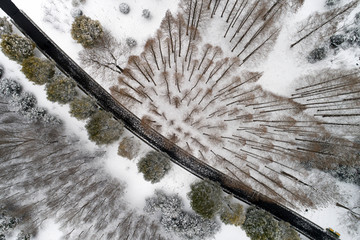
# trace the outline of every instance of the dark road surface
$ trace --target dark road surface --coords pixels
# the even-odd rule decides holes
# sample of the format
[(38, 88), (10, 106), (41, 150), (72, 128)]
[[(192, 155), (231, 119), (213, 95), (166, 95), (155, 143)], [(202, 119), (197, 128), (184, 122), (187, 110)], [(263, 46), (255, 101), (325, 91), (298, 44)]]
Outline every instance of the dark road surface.
[(167, 153), (172, 159), (172, 161), (198, 177), (202, 178), (206, 178), (220, 183), (225, 192), (230, 193), (236, 198), (270, 212), (276, 218), (288, 222), (297, 230), (309, 238), (315, 240), (335, 240), (336, 238), (327, 234), (321, 227), (310, 221), (284, 206), (280, 205), (263, 195), (247, 187), (242, 184), (199, 160), (181, 149), (166, 139), (154, 130), (144, 127), (136, 116), (119, 103), (81, 68), (73, 61), (46, 35), (25, 15), (9, 0), (0, 0), (0, 6), (13, 20), (22, 32), (35, 42), (38, 48), (46, 55), (56, 63), (58, 68), (62, 70), (67, 75), (75, 80), (80, 88), (89, 95), (95, 98), (100, 106), (105, 110), (112, 113), (116, 119), (120, 120), (124, 123), (126, 128), (145, 142), (157, 150)]

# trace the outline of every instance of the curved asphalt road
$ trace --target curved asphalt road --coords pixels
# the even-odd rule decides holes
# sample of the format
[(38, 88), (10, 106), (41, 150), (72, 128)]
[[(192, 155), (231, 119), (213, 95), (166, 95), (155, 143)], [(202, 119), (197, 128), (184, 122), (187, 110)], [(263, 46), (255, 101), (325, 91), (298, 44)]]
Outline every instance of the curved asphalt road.
[(274, 202), (265, 196), (251, 189), (199, 160), (175, 145), (154, 130), (144, 127), (138, 118), (118, 102), (104, 89), (73, 61), (44, 33), (24, 14), (9, 0), (0, 0), (0, 6), (12, 19), (22, 32), (35, 42), (38, 48), (46, 55), (56, 63), (58, 67), (67, 75), (75, 80), (80, 88), (96, 99), (98, 103), (103, 109), (112, 113), (116, 119), (120, 119), (124, 123), (126, 128), (154, 148), (158, 150), (166, 153), (171, 157), (173, 162), (179, 165), (193, 174), (201, 178), (207, 178), (213, 181), (219, 182), (225, 192), (230, 193), (242, 201), (252, 204), (269, 212), (276, 218), (290, 223), (295, 228), (300, 232), (309, 238), (315, 240), (335, 240), (336, 238), (328, 234), (319, 226), (286, 207)]

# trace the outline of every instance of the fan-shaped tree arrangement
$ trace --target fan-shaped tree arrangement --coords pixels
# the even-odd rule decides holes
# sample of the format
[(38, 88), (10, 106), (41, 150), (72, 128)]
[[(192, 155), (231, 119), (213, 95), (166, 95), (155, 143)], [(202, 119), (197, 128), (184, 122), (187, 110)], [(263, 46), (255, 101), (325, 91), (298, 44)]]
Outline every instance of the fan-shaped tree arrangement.
[[(332, 192), (318, 191), (325, 183), (307, 182), (307, 177), (310, 173), (305, 169), (313, 167), (328, 171), (341, 165), (352, 166), (358, 164), (356, 150), (360, 146), (342, 135), (353, 136), (359, 132), (359, 71), (339, 72), (326, 70), (321, 72), (322, 77), (308, 76), (305, 81), (296, 81), (299, 86), (291, 98), (278, 96), (262, 89), (257, 82), (263, 73), (252, 71), (253, 67), (260, 66), (274, 45), (286, 16), (296, 11), (304, 1), (247, 1), (229, 0), (225, 1), (185, 0), (180, 3), (181, 9), (176, 15), (167, 12), (156, 35), (147, 41), (143, 52), (138, 56), (130, 57), (118, 80), (118, 84), (111, 88), (112, 95), (141, 119), (143, 124), (154, 129), (186, 151), (212, 166), (226, 173), (236, 180), (264, 193), (277, 201), (294, 208), (296, 202), (307, 206), (325, 202), (335, 196)], [(302, 25), (289, 48), (299, 47), (318, 37), (334, 34), (334, 26), (358, 5), (356, 0), (344, 5), (332, 8), (327, 12), (310, 16), (308, 25)]]

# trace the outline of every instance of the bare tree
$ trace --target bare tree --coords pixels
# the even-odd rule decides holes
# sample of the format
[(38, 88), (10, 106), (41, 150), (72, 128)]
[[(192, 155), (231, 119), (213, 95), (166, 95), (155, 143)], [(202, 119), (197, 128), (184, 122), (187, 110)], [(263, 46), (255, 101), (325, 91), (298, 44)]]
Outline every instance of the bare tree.
[(89, 68), (93, 74), (103, 77), (106, 79), (116, 79), (117, 75), (121, 74), (126, 63), (126, 60), (130, 51), (129, 47), (125, 44), (122, 44), (111, 35), (110, 32), (105, 31), (103, 36), (100, 40), (96, 47), (92, 48), (87, 48), (78, 53), (82, 64)]

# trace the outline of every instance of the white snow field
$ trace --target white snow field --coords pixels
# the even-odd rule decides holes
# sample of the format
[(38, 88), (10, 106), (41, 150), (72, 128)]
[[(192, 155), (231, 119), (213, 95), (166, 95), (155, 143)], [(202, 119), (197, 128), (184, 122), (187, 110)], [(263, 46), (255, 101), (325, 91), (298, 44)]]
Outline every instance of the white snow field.
[[(322, 12), (326, 10), (324, 6), (324, 0), (305, 0), (304, 4), (295, 15), (289, 15), (280, 33), (273, 50), (260, 66), (256, 66), (255, 71), (264, 72), (258, 83), (262, 88), (276, 94), (289, 97), (294, 89), (294, 82), (298, 77), (303, 76), (323, 67), (347, 69), (353, 67), (355, 59), (359, 58), (359, 52), (348, 50), (344, 51), (337, 55), (329, 57), (322, 62), (314, 65), (307, 62), (306, 58), (297, 51), (288, 48), (291, 41), (290, 37), (295, 31), (294, 25), (316, 11)], [(168, 8), (175, 15), (179, 7), (179, 0), (87, 0), (86, 3), (78, 6), (86, 16), (99, 20), (103, 27), (108, 30), (120, 41), (130, 37), (135, 39), (139, 44), (122, 58), (126, 59), (131, 55), (139, 55), (143, 50), (145, 42), (155, 34)], [(141, 212), (145, 203), (145, 198), (151, 196), (156, 189), (162, 189), (167, 192), (180, 194), (184, 199), (185, 207), (190, 210), (189, 203), (186, 196), (192, 182), (198, 179), (176, 165), (158, 184), (152, 184), (144, 180), (142, 175), (137, 172), (136, 161), (150, 149), (147, 145), (142, 144), (141, 151), (137, 159), (130, 161), (117, 155), (117, 143), (104, 147), (100, 147), (107, 152), (103, 159), (103, 167), (114, 177), (127, 184), (125, 195), (125, 199), (135, 209)], [(70, 31), (72, 20), (71, 11), (73, 7), (70, 0), (35, 0), (31, 1), (13, 0), (15, 4), (27, 14), (41, 28), (73, 59), (80, 64), (79, 53), (83, 48), (71, 38)], [(34, 85), (25, 79), (24, 75), (20, 72), (21, 66), (14, 62), (9, 60), (0, 51), (0, 63), (6, 67), (5, 77), (10, 76), (19, 80), (25, 89), (35, 94), (40, 106), (47, 108), (49, 112), (60, 117), (64, 122), (68, 133), (76, 134), (81, 140), (82, 145), (90, 151), (100, 148), (88, 140), (84, 121), (79, 121), (69, 115), (69, 105), (61, 105), (48, 101), (43, 86)], [(348, 211), (342, 208), (336, 207), (334, 201), (316, 209), (307, 209), (299, 205), (298, 212), (302, 215), (324, 228), (331, 227), (341, 233), (341, 240), (360, 240), (359, 228), (350, 225)], [(341, 204), (348, 206), (355, 206), (359, 204), (360, 194), (359, 187), (352, 184), (343, 183), (328, 177), (338, 191), (343, 196)], [(37, 240), (54, 240), (61, 239), (62, 233), (55, 221), (47, 220), (41, 227)], [(222, 240), (249, 239), (241, 228), (222, 224), (220, 232), (216, 234), (215, 239)], [(95, 78), (106, 90), (115, 83), (117, 79), (106, 79), (94, 75)], [(315, 170), (308, 173), (307, 182), (317, 183), (319, 176), (325, 176)], [(119, 12), (118, 5), (122, 2), (128, 3), (131, 9), (129, 14), (125, 15)], [(141, 16), (143, 9), (149, 9), (151, 13), (151, 19), (145, 19)], [(218, 39), (208, 39), (215, 44)], [(91, 74), (91, 69), (85, 68)], [(5, 15), (1, 11), (0, 16)], [(352, 16), (356, 13), (352, 12)]]

